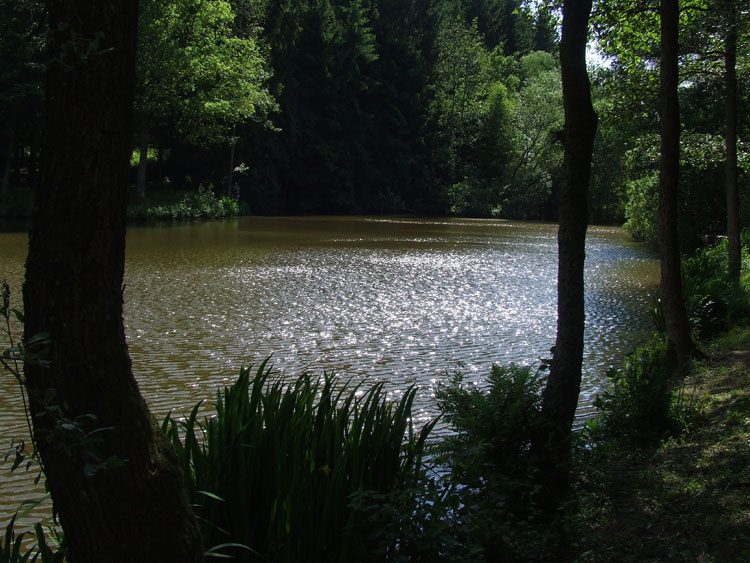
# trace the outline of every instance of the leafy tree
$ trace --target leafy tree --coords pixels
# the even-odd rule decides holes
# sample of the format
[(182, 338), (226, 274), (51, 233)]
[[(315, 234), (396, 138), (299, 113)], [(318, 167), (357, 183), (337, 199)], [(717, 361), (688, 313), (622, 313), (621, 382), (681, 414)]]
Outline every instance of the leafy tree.
[(497, 211), (512, 150), (513, 85), (503, 83), (506, 51), (517, 52), (514, 43), (526, 54), (531, 48), (535, 27), (550, 29), (551, 14), (525, 8), (520, 2), (495, 0), (471, 2), (447, 0), (407, 3), (390, 0), (318, 0), (306, 3), (276, 2), (267, 3), (262, 35), (274, 72), (271, 88), (279, 100), (281, 111), (274, 121), (280, 130), (276, 135), (261, 134), (256, 126), (238, 127), (238, 154), (253, 156), (253, 209), (291, 212), (412, 210), (443, 213), (452, 209), (462, 213), (486, 215)]
[(270, 139), (258, 139), (250, 149), (258, 158), (263, 176), (259, 179), (266, 191), (276, 192), (275, 199), (283, 203), (283, 210), (289, 212), (341, 212), (368, 208), (381, 190), (377, 175), (379, 162), (375, 156), (378, 125), (372, 111), (370, 89), (377, 85), (374, 79), (375, 63), (379, 58), (373, 26), (374, 8), (363, 0), (334, 1), (316, 0), (308, 3), (279, 2), (269, 3), (263, 38), (268, 46), (274, 72), (271, 88), (279, 99), (280, 113), (274, 121), (281, 131)]
[[(683, 43), (683, 74), (696, 82), (697, 89), (707, 93), (707, 99), (702, 102), (709, 107), (722, 107), (723, 111), (713, 115), (713, 122), (706, 132), (723, 135), (725, 143), (722, 159), (725, 170), (726, 200), (726, 231), (728, 238), (729, 275), (736, 284), (739, 280), (741, 259), (740, 254), (740, 210), (738, 156), (738, 92), (737, 63), (739, 34), (747, 29), (747, 14), (750, 4), (745, 0), (722, 0), (718, 2), (708, 2), (704, 0), (692, 0), (683, 9), (688, 15), (685, 25), (687, 38)], [(716, 124), (723, 122), (723, 128), (716, 130)]]
[(433, 51), (437, 33), (436, 14), (430, 2), (404, 2), (400, 0), (379, 0), (371, 23), (376, 42), (378, 58), (371, 63), (373, 82), (365, 92), (365, 106), (377, 117), (371, 139), (375, 148), (373, 161), (384, 195), (380, 196), (384, 203), (379, 210), (388, 210), (390, 199), (401, 200), (407, 209), (417, 209), (429, 213), (443, 212), (442, 199), (434, 197), (430, 149), (425, 139), (427, 132), (427, 89), (430, 78), (430, 66), (428, 58)]
[(430, 113), (440, 152), (439, 160), (445, 163), (446, 180), (451, 184), (460, 181), (466, 175), (466, 161), (476, 148), (479, 131), (483, 120), (491, 82), (491, 68), (489, 55), (482, 45), (475, 23), (468, 29), (460, 20), (450, 20), (443, 24), (438, 34), (436, 47), (437, 56)]
[(26, 360), (24, 371), (34, 428), (35, 444), (42, 459), (55, 510), (61, 520), (71, 561), (200, 561), (202, 553), (198, 528), (187, 501), (177, 462), (139, 392), (132, 371), (125, 338), (122, 311), (128, 164), (132, 145), (138, 3), (130, 1), (69, 0), (48, 2), (49, 26), (43, 158), (30, 238), (24, 290)]
[[(536, 30), (547, 25), (543, 15), (535, 22), (533, 13), (526, 3), (520, 0), (464, 0), (464, 10), (466, 22), (470, 23), (476, 20), (477, 28), (484, 40), (486, 47), (491, 50), (500, 47), (504, 55), (526, 54), (532, 49)], [(545, 12), (545, 8), (540, 8), (539, 13)]]
[(510, 217), (539, 217), (541, 205), (550, 199), (554, 185), (559, 184), (562, 162), (562, 149), (557, 138), (563, 124), (563, 109), (560, 70), (552, 55), (545, 52), (533, 52), (520, 59), (517, 74), (510, 78), (518, 81), (515, 98), (514, 113), (512, 120), (513, 154), (504, 178), (503, 208)]
[(0, 12), (3, 16), (0, 20), (0, 142), (4, 141), (0, 148), (4, 165), (0, 175), (0, 194), (5, 194), (8, 188), (13, 157), (13, 150), (22, 135), (35, 142), (42, 102), (42, 86), (43, 68), (41, 55), (44, 29), (43, 20), (43, 2), (35, 0), (0, 0)]
[(184, 142), (207, 146), (225, 141), (233, 124), (254, 116), (264, 117), (275, 105), (266, 87), (269, 71), (253, 36), (237, 37), (233, 31), (234, 16), (230, 3), (222, 0), (207, 2), (199, 0), (144, 0), (141, 7), (136, 110), (140, 153), (137, 189), (140, 198), (145, 192), (145, 182), (149, 129), (173, 130)]
[[(748, 7), (745, 0), (710, 2), (703, 0), (682, 0), (679, 4), (679, 24), (681, 33), (679, 93), (684, 129), (681, 139), (680, 211), (683, 218), (679, 223), (680, 241), (683, 248), (691, 249), (701, 244), (703, 235), (726, 233), (734, 240), (739, 241), (739, 230), (736, 156), (740, 167), (744, 159), (740, 129), (732, 126), (731, 116), (735, 115), (730, 77), (734, 68), (742, 75), (744, 53), (740, 48), (739, 63), (727, 64), (728, 49), (732, 51), (732, 18), (738, 17), (736, 30), (741, 35), (745, 27), (743, 19)], [(641, 158), (654, 164), (650, 169), (639, 165), (624, 175), (644, 186), (645, 178), (656, 174), (658, 128), (648, 114), (657, 115), (659, 39), (658, 3), (651, 0), (633, 2), (599, 2), (595, 19), (599, 43), (604, 51), (612, 57), (613, 69), (609, 74), (612, 87), (608, 96), (615, 104), (613, 115), (622, 123), (618, 126), (626, 133), (624, 139), (636, 133), (635, 144), (641, 147)], [(727, 206), (717, 197), (718, 193), (710, 187), (716, 183), (721, 168), (726, 168)], [(726, 232), (721, 225), (718, 212), (725, 210)], [(633, 127), (636, 119), (645, 125), (638, 134)], [(646, 224), (642, 215), (628, 224)], [(636, 163), (639, 159), (626, 153), (625, 158)], [(724, 138), (724, 148), (717, 145), (718, 138)], [(731, 249), (736, 266), (736, 257), (735, 242)], [(630, 205), (631, 209), (646, 209)]]

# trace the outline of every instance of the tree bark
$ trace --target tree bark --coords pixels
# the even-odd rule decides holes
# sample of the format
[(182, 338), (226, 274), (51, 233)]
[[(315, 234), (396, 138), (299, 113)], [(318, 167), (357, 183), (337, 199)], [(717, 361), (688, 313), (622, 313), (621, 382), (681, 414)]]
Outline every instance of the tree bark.
[(553, 495), (562, 494), (567, 487), (570, 434), (579, 396), (583, 353), (584, 320), (584, 277), (585, 243), (588, 220), (587, 206), (594, 138), (597, 125), (597, 116), (592, 105), (585, 57), (591, 0), (565, 0), (563, 7), (563, 23), (560, 51), (565, 119), (563, 138), (564, 146), (564, 181), (560, 196), (560, 212), (558, 238), (558, 304), (557, 337), (548, 380), (543, 393), (542, 418), (545, 426), (535, 445), (535, 451), (541, 456), (548, 492)]
[(726, 166), (727, 231), (728, 243), (728, 272), (730, 280), (739, 285), (741, 264), (740, 217), (740, 204), (738, 174), (737, 147), (737, 85), (736, 62), (737, 40), (737, 27), (735, 10), (730, 7), (728, 14), (728, 29), (725, 44), (725, 81), (726, 97), (725, 120)]
[(139, 151), (139, 158), (136, 181), (136, 196), (140, 202), (145, 199), (147, 165), (148, 161), (148, 127), (145, 117), (141, 116), (138, 120), (137, 132)]
[(237, 125), (233, 125), (232, 129), (232, 133), (230, 137), (229, 148), (229, 164), (227, 178), (227, 190), (226, 194), (228, 198), (233, 196), (233, 178), (234, 168), (235, 150), (237, 139), (235, 136), (236, 126)]
[(657, 227), (661, 269), (660, 287), (663, 311), (666, 321), (670, 355), (678, 365), (684, 364), (692, 354), (694, 349), (682, 291), (681, 264), (678, 230), (678, 198), (680, 155), (680, 121), (678, 91), (678, 37), (679, 13), (678, 0), (662, 0), (660, 9), (661, 29), (660, 91), (661, 95), (661, 149)]
[[(33, 216), (24, 288), (25, 334), (29, 356), (47, 355), (49, 366), (28, 360), (24, 366), (35, 436), (53, 502), (63, 527), (71, 561), (198, 561), (202, 558), (199, 531), (185, 495), (178, 465), (139, 391), (131, 370), (122, 316), (127, 181), (133, 129), (132, 113), (138, 2), (130, 0), (57, 0), (48, 2), (49, 24), (45, 113), (40, 179)], [(47, 345), (29, 348), (33, 336), (48, 333)]]
[(28, 168), (28, 184), (31, 186), (35, 186), (38, 178), (38, 134), (33, 131), (30, 143), (30, 150)]
[(8, 143), (2, 177), (0, 180), (0, 195), (4, 196), (7, 194), (9, 186), (13, 154), (13, 149), (15, 137), (13, 129), (9, 127), (8, 130)]

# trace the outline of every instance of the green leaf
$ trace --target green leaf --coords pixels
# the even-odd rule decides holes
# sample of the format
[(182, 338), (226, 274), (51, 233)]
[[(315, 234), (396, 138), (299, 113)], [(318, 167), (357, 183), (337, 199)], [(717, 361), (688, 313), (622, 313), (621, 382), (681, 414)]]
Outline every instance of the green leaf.
[(204, 553), (204, 557), (225, 558), (234, 558), (233, 556), (225, 554), (218, 553), (219, 550), (229, 547), (234, 547), (246, 550), (257, 555), (257, 552), (251, 548), (243, 544), (239, 543), (224, 543), (212, 547), (205, 552)]
[(196, 491), (196, 494), (200, 494), (213, 499), (223, 502), (225, 500), (224, 499), (211, 492), (207, 491), (199, 490), (201, 491)]

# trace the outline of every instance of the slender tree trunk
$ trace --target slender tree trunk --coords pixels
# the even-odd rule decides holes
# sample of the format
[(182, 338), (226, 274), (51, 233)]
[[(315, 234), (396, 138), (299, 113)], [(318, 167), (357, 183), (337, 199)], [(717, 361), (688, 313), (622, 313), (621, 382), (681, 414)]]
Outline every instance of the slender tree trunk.
[(15, 138), (13, 129), (8, 128), (8, 142), (5, 161), (2, 178), (0, 180), (0, 194), (4, 196), (7, 194), (9, 186), (13, 154), (14, 138)]
[(30, 142), (30, 151), (28, 169), (28, 178), (30, 186), (35, 186), (38, 178), (38, 139), (37, 134), (35, 131)]
[(542, 416), (545, 426), (534, 446), (535, 453), (540, 456), (548, 495), (555, 501), (563, 494), (567, 487), (570, 435), (579, 396), (583, 353), (584, 319), (584, 277), (585, 243), (588, 220), (587, 206), (594, 138), (597, 125), (597, 116), (592, 106), (585, 56), (591, 0), (565, 0), (563, 7), (563, 23), (560, 50), (565, 118), (564, 135), (564, 181), (560, 196), (560, 211), (558, 241), (558, 306), (557, 337), (548, 381), (543, 393)]
[(729, 26), (725, 44), (725, 79), (726, 97), (725, 120), (726, 166), (727, 229), (728, 243), (728, 270), (730, 281), (739, 284), (741, 265), (740, 221), (740, 207), (737, 154), (737, 82), (736, 67), (737, 33), (736, 14), (734, 10), (729, 9)]
[[(35, 436), (55, 508), (62, 523), (72, 562), (198, 561), (202, 558), (199, 531), (185, 495), (179, 467), (137, 387), (126, 345), (122, 314), (127, 184), (133, 130), (132, 113), (138, 1), (56, 0), (47, 3), (49, 22), (45, 115), (41, 172), (31, 231), (24, 289), (25, 341), (31, 355), (44, 354), (50, 365), (26, 361), (25, 371)], [(31, 346), (33, 336), (49, 335), (45, 346)]]
[(139, 115), (137, 126), (137, 131), (139, 150), (139, 159), (136, 182), (136, 195), (138, 199), (142, 201), (145, 197), (147, 164), (148, 160), (148, 126), (145, 117)]
[(160, 142), (157, 142), (157, 176), (159, 185), (164, 185), (164, 150)]
[(659, 183), (658, 218), (657, 222), (661, 269), (660, 285), (662, 305), (666, 321), (670, 355), (681, 366), (692, 354), (694, 349), (683, 297), (681, 274), (681, 261), (678, 232), (678, 202), (680, 142), (680, 119), (678, 93), (678, 35), (679, 13), (678, 0), (662, 0), (660, 9), (661, 19), (661, 55), (660, 78), (661, 104), (661, 153)]
[(19, 183), (22, 175), (23, 159), (23, 146), (21, 142), (16, 135), (16, 140), (15, 144), (13, 148), (13, 164), (11, 173), (15, 175), (15, 181)]
[(233, 182), (234, 165), (235, 153), (235, 148), (237, 140), (235, 136), (235, 130), (237, 126), (233, 125), (232, 134), (230, 138), (229, 163), (229, 167), (227, 177), (227, 196), (232, 198), (233, 192), (232, 184)]

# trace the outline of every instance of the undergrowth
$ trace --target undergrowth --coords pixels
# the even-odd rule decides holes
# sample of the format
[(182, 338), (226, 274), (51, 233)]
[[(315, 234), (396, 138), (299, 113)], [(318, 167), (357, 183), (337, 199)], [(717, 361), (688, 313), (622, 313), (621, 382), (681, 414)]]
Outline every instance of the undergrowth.
[(180, 221), (211, 219), (216, 219), (235, 216), (241, 213), (240, 205), (235, 199), (225, 196), (216, 196), (212, 186), (200, 185), (198, 190), (185, 193), (179, 201), (171, 203), (163, 203), (153, 204), (147, 201), (134, 203), (128, 206), (127, 215), (129, 221), (146, 221), (157, 220)]
[[(391, 500), (402, 492), (418, 485), (424, 478), (422, 462), (426, 438), (434, 423), (427, 424), (417, 435), (411, 424), (411, 408), (416, 389), (410, 388), (398, 403), (388, 401), (381, 384), (364, 391), (346, 386), (336, 390), (332, 376), (314, 377), (306, 374), (287, 384), (275, 376), (264, 361), (254, 373), (248, 368), (243, 369), (234, 385), (218, 393), (215, 416), (198, 421), (199, 403), (184, 422), (167, 417), (163, 427), (179, 455), (207, 547), (229, 543), (246, 545), (223, 550), (244, 560), (285, 561), (355, 561), (382, 550), (391, 555), (399, 549), (398, 530), (390, 530), (394, 537), (384, 537), (385, 526), (370, 543), (358, 522), (379, 498)], [(405, 515), (414, 510), (414, 502), (406, 496), (400, 509)]]

